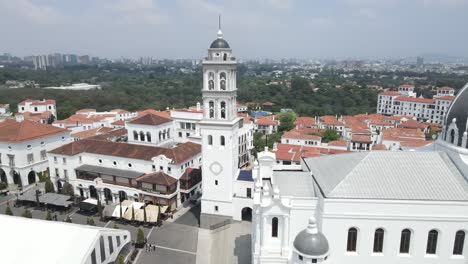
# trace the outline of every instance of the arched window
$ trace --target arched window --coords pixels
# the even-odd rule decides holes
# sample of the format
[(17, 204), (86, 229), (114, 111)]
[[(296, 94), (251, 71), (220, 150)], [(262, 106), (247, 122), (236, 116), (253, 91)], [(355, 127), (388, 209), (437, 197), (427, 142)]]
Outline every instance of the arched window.
[(437, 249), (438, 231), (434, 230), (431, 230), (428, 234), (427, 246), (426, 251), (427, 254), (436, 254), (437, 250)]
[(210, 80), (208, 81), (209, 89), (210, 90), (214, 90), (214, 80)]
[(224, 101), (220, 103), (220, 113), (221, 119), (226, 119), (226, 104)]
[(463, 251), (465, 238), (465, 232), (460, 230), (461, 231), (456, 232), (455, 238), (453, 251), (453, 255), (463, 255)]
[(145, 135), (143, 131), (140, 131), (140, 141), (145, 141)]
[(225, 146), (225, 138), (226, 137), (222, 136), (220, 138), (220, 144), (221, 146)]
[(221, 73), (220, 74), (220, 89), (222, 90), (226, 90), (226, 74), (227, 73), (223, 72)]
[(208, 145), (213, 145), (213, 138), (210, 134), (208, 137)]
[(450, 133), (450, 143), (455, 144), (455, 129), (452, 129)]
[(214, 103), (215, 102), (211, 101), (209, 103), (209, 116), (210, 118), (214, 118)]
[(148, 132), (146, 134), (147, 141), (150, 142), (151, 142), (151, 134), (152, 133)]
[(373, 252), (376, 253), (381, 253), (383, 252), (384, 234), (385, 233), (383, 229), (380, 228), (376, 230), (374, 236), (374, 241)]
[(138, 132), (137, 131), (133, 131), (133, 134), (134, 140), (138, 140)]
[(356, 252), (357, 242), (357, 240), (358, 232), (356, 228), (351, 228), (348, 230), (347, 247), (347, 251), (350, 252)]
[(273, 219), (272, 217), (272, 237), (278, 237), (278, 218), (274, 217)]
[(410, 247), (411, 236), (411, 232), (409, 229), (405, 229), (401, 232), (400, 249), (400, 253), (406, 254), (404, 253), (409, 253)]

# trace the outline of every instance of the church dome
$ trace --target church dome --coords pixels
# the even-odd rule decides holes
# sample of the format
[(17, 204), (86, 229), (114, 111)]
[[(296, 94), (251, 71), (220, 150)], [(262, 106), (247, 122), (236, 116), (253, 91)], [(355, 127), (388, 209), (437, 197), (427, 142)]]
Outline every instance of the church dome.
[(303, 230), (296, 236), (293, 244), (296, 251), (300, 254), (309, 256), (314, 257), (322, 257), (326, 256), (329, 252), (329, 246), (327, 238), (323, 234), (318, 231), (315, 218), (311, 217), (309, 220), (309, 224), (307, 228)]
[(219, 49), (229, 49), (230, 47), (227, 41), (222, 38), (218, 38), (211, 43), (210, 48)]
[(464, 134), (468, 129), (467, 125), (468, 113), (468, 84), (466, 84), (460, 91), (452, 103), (447, 113), (445, 121), (445, 130), (446, 134), (445, 136), (445, 140), (458, 146), (466, 147), (468, 146), (462, 146), (462, 139)]

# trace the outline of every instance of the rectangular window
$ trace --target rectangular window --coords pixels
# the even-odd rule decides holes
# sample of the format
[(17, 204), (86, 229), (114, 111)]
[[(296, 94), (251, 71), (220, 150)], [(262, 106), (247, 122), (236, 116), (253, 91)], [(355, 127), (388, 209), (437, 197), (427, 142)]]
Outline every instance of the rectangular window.
[(14, 157), (16, 156), (8, 154), (7, 154), (9, 161), (9, 165), (10, 167), (14, 167), (15, 166), (15, 162)]
[(58, 177), (59, 177), (59, 169), (57, 168), (55, 168), (55, 176)]
[(120, 247), (121, 242), (120, 237), (121, 236), (117, 236), (116, 238), (117, 242), (117, 247)]
[(104, 241), (104, 239), (101, 235), (100, 240), (100, 248), (101, 258), (101, 262), (104, 262), (106, 258), (105, 246)]
[(113, 245), (113, 243), (112, 236), (108, 236), (108, 241), (110, 254), (112, 254), (114, 250)]
[(215, 180), (215, 185), (218, 185), (218, 180)]
[(41, 160), (46, 160), (47, 159), (46, 150), (41, 150), (40, 154), (41, 156)]
[(58, 157), (54, 156), (54, 162), (57, 163), (57, 158)]
[(34, 163), (34, 157), (32, 153), (28, 154), (27, 153), (27, 158), (28, 164), (30, 164)]
[(178, 134), (181, 139), (182, 136), (182, 132), (179, 132)]
[(82, 163), (82, 156), (79, 156), (79, 163)]
[(97, 264), (96, 255), (95, 248), (92, 252), (91, 257), (91, 263), (93, 264)]
[(218, 212), (218, 206), (214, 206), (215, 213), (216, 212)]
[(250, 198), (251, 198), (251, 188), (247, 188), (247, 197)]
[(68, 179), (68, 172), (65, 168), (64, 170), (64, 178), (67, 179)]
[(66, 158), (61, 159), (63, 160), (63, 164), (66, 164), (67, 160), (66, 162)]

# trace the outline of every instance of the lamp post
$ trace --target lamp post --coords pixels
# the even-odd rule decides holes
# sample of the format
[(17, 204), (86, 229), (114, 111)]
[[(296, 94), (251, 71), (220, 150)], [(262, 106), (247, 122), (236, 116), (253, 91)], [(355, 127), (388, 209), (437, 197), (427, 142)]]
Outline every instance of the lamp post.
[(40, 190), (36, 190), (35, 193), (37, 205), (38, 209), (40, 206), (40, 202), (39, 197), (41, 196), (41, 192)]

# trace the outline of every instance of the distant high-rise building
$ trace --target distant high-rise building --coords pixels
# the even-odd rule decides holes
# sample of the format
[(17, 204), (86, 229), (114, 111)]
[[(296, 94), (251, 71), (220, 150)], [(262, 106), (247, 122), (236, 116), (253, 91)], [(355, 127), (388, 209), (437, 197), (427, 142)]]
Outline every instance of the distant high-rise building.
[(424, 62), (424, 58), (422, 57), (417, 57), (417, 60), (416, 65), (419, 67), (423, 66)]

